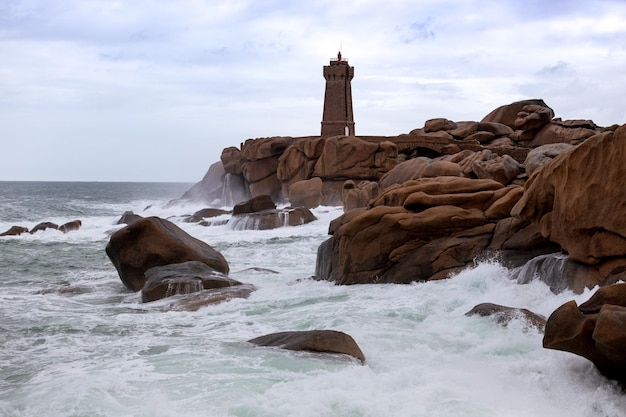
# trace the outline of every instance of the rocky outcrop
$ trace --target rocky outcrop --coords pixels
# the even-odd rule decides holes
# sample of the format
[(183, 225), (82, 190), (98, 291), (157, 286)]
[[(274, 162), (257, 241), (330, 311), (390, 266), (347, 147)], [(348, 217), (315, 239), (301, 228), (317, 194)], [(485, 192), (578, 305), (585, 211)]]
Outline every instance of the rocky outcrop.
[(614, 132), (607, 132), (594, 136), (580, 145), (562, 153), (551, 162), (533, 175), (526, 184), (524, 194), (513, 210), (513, 214), (523, 220), (535, 224), (543, 236), (557, 243), (565, 249), (572, 260), (592, 265), (617, 257), (626, 257), (626, 206), (624, 192), (624, 178), (626, 178), (626, 126), (622, 126)]
[(309, 209), (316, 208), (322, 203), (324, 195), (323, 194), (323, 182), (318, 176), (310, 179), (298, 181), (291, 185), (288, 190), (288, 198), (293, 208), (294, 207), (303, 207)]
[(575, 145), (582, 143), (586, 139), (598, 133), (598, 128), (592, 121), (577, 121), (573, 120), (565, 121), (556, 120), (543, 126), (534, 136), (528, 146), (533, 147), (556, 143), (565, 143)]
[(321, 353), (342, 354), (351, 356), (363, 362), (365, 361), (365, 356), (357, 344), (351, 336), (342, 332), (331, 330), (313, 330), (309, 331), (295, 331), (275, 333), (255, 338), (247, 342), (262, 346), (274, 346), (289, 350), (298, 351), (307, 351)]
[(492, 317), (499, 324), (505, 327), (513, 320), (522, 320), (527, 326), (535, 329), (538, 331), (543, 332), (546, 322), (546, 318), (530, 311), (530, 310), (523, 308), (516, 308), (490, 303), (481, 303), (474, 307), (468, 312), (465, 315), (469, 317), (471, 316)]
[(269, 137), (271, 138), (249, 139), (241, 146), (242, 170), (242, 174), (250, 194), (252, 197), (265, 194), (269, 195), (276, 201), (282, 201), (282, 184), (277, 175), (278, 162), (280, 157), (293, 142), (293, 138), (289, 137)]
[(561, 306), (550, 315), (546, 324), (543, 345), (546, 348), (570, 352), (590, 360), (602, 374), (611, 379), (618, 380), (624, 387), (626, 383), (626, 284), (615, 284), (597, 290), (595, 294), (586, 302), (578, 306), (575, 301), (571, 301)]
[(156, 217), (149, 217), (140, 219), (112, 234), (105, 250), (109, 258), (115, 267), (124, 285), (132, 291), (138, 291), (142, 289), (146, 282), (145, 272), (152, 267), (181, 263), (189, 261), (198, 261), (204, 263), (216, 271), (227, 275), (229, 271), (228, 263), (222, 255), (207, 244), (191, 236), (170, 221)]
[(25, 227), (19, 226), (13, 226), (4, 232), (0, 234), (0, 236), (17, 236), (22, 234), (23, 233), (28, 233), (29, 229)]
[[(522, 195), (522, 187), (513, 185), (505, 187), (497, 181), (472, 179), (460, 177), (437, 177), (407, 181), (400, 186), (391, 186), (370, 202), (369, 207), (349, 211), (331, 223), (329, 233), (333, 236), (322, 244), (318, 251), (316, 274), (318, 278), (334, 281), (339, 284), (388, 283), (405, 283), (445, 278), (473, 263), (475, 258), (487, 250), (500, 250), (498, 246), (493, 245), (496, 227), (501, 220), (508, 218), (510, 210)], [(500, 246), (507, 242), (509, 250), (517, 250), (515, 241), (506, 238), (499, 241)], [(516, 245), (525, 246), (527, 242), (519, 241)]]
[[(215, 290), (243, 285), (242, 283), (216, 271), (204, 263), (197, 261), (190, 261), (182, 263), (163, 265), (150, 268), (145, 272), (146, 282), (141, 291), (143, 302), (149, 302), (176, 295), (185, 295), (206, 290)], [(214, 295), (220, 293), (220, 291), (214, 291)]]

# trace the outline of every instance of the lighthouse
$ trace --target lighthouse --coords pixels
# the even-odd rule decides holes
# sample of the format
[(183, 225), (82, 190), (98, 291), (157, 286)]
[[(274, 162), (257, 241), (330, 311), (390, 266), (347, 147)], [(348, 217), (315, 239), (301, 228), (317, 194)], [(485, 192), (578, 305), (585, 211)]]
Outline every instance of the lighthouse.
[(355, 126), (353, 118), (353, 114), (351, 88), (351, 81), (354, 76), (354, 68), (349, 65), (347, 59), (343, 59), (339, 51), (336, 58), (331, 58), (329, 65), (323, 67), (323, 73), (326, 83), (324, 101), (323, 116), (321, 124), (321, 136), (349, 135), (354, 136), (355, 132)]

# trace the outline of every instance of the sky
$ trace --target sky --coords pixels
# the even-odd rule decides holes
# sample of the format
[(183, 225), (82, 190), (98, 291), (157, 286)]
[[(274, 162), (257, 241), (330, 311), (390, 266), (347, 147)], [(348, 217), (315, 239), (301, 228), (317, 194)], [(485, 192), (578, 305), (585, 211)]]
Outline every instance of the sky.
[(590, 119), (602, 126), (626, 123), (626, 0), (309, 0), (305, 1), (239, 0), (0, 0), (0, 181), (125, 181), (198, 182), (227, 146), (238, 146), (248, 138), (319, 135), (325, 83), (321, 70), (339, 50), (355, 69), (352, 87), (356, 135), (398, 135), (423, 126), (427, 119), (443, 117), (456, 121), (479, 120), (498, 106), (525, 99), (542, 98), (562, 119)]

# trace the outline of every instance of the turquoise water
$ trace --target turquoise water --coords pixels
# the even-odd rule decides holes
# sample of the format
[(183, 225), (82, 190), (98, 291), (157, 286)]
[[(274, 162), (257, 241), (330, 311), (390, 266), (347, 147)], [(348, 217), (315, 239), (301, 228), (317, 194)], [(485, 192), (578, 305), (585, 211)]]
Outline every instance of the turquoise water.
[[(31, 235), (0, 238), (0, 416), (256, 416), (625, 416), (626, 400), (616, 385), (601, 377), (589, 362), (573, 355), (541, 348), (542, 335), (519, 320), (504, 328), (488, 318), (464, 316), (475, 305), (484, 301), (525, 308), (546, 316), (570, 298), (582, 302), (591, 294), (554, 294), (541, 282), (519, 285), (509, 278), (509, 270), (487, 262), (445, 281), (408, 285), (367, 285), (343, 287), (308, 279), (314, 272), (317, 247), (327, 236), (329, 222), (341, 214), (340, 208), (324, 207), (313, 210), (319, 220), (307, 225), (264, 231), (238, 231), (226, 225), (207, 227), (181, 222), (181, 217), (203, 207), (170, 203), (191, 185), (187, 184), (63, 183), (0, 183), (0, 232), (16, 224), (31, 228), (41, 221), (65, 222), (81, 218), (84, 227), (66, 235), (51, 229)], [(122, 213), (128, 209), (142, 215), (168, 217), (189, 233), (219, 250), (230, 263), (231, 277), (258, 287), (250, 297), (190, 311), (176, 310), (177, 297), (142, 305), (140, 295), (126, 290), (103, 250)], [(245, 341), (273, 331), (335, 329), (352, 335), (367, 357), (364, 366), (354, 359), (252, 346)]]

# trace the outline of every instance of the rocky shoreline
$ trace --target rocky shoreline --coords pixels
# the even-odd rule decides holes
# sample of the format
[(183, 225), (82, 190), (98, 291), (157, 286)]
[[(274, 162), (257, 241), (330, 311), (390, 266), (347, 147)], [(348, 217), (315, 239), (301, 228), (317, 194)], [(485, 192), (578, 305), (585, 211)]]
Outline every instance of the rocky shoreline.
[[(618, 288), (626, 278), (626, 198), (623, 193), (626, 175), (626, 126), (599, 127), (590, 120), (561, 120), (543, 100), (531, 99), (500, 106), (478, 122), (456, 122), (443, 118), (427, 120), (423, 127), (395, 137), (281, 137), (250, 139), (237, 147), (224, 148), (219, 162), (212, 165), (204, 178), (182, 197), (212, 204), (229, 205), (265, 194), (277, 202), (310, 208), (320, 205), (342, 205), (345, 213), (330, 224), (329, 239), (319, 246), (315, 277), (343, 284), (401, 283), (445, 279), (482, 259), (494, 258), (517, 271), (519, 284), (535, 277), (544, 280), (555, 293), (567, 289), (580, 293), (588, 287)], [(603, 307), (591, 313), (566, 304), (547, 320), (544, 347), (570, 351), (590, 359), (606, 377), (625, 383), (624, 365), (626, 353), (626, 295), (616, 289)], [(479, 315), (511, 314), (510, 307), (480, 309)], [(563, 344), (560, 323), (569, 321), (570, 341)], [(533, 319), (536, 327), (543, 327), (542, 319)], [(525, 316), (534, 314), (521, 309)]]

